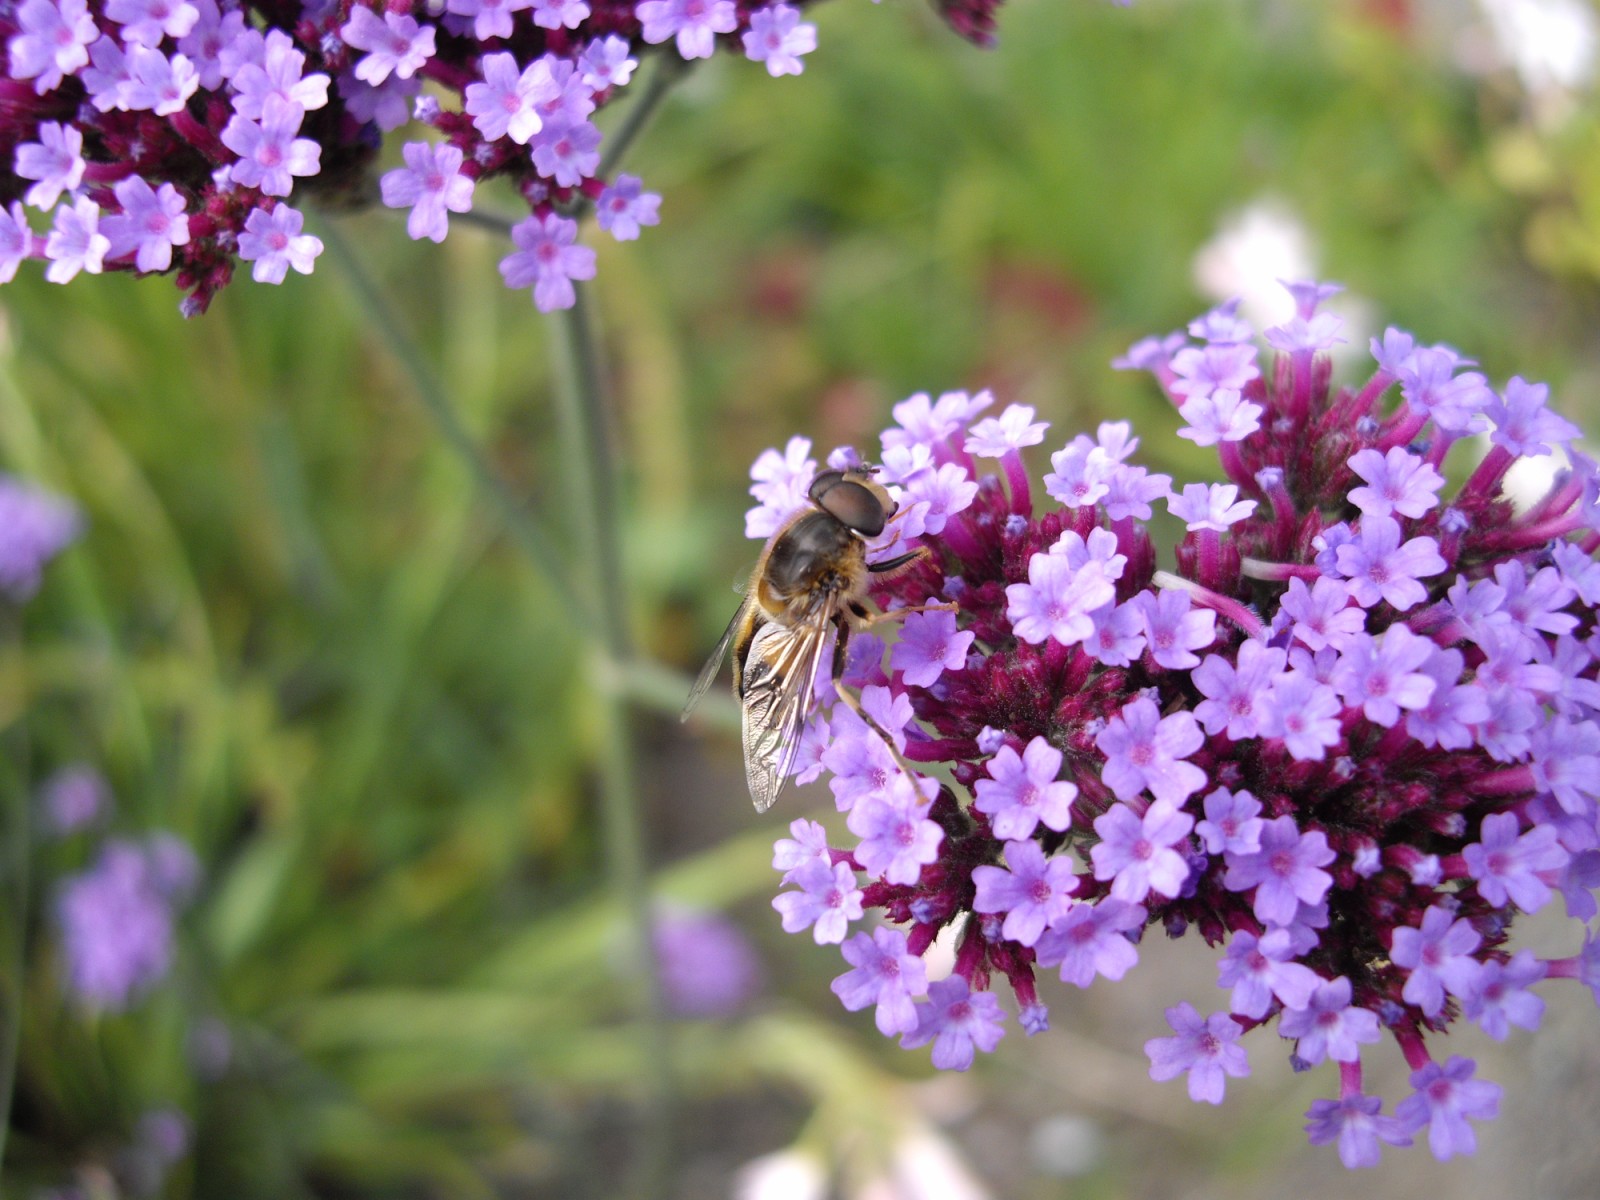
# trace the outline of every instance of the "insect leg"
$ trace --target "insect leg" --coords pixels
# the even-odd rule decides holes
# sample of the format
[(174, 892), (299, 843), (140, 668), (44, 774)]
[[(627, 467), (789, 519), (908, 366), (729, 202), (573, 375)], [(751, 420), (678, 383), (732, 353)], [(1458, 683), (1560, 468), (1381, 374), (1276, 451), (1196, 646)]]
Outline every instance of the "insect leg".
[(862, 629), (877, 624), (897, 620), (913, 613), (935, 611), (960, 612), (959, 605), (953, 602), (910, 606), (879, 613), (869, 613), (865, 618), (858, 618)]
[(918, 776), (897, 748), (892, 737), (864, 710), (858, 697), (844, 685), (843, 681), (836, 675), (834, 681), (835, 690), (839, 698), (875, 733), (881, 738), (896, 763), (909, 779), (915, 780)]
[(910, 769), (896, 749), (893, 740), (877, 722), (864, 711), (857, 696), (844, 685), (843, 680), (847, 659), (847, 648), (852, 623), (841, 615), (833, 618), (837, 631), (832, 667), (832, 675), (836, 693), (885, 743), (901, 768), (910, 774)]
[(924, 547), (920, 547), (912, 551), (894, 558), (876, 563), (868, 564), (867, 570), (874, 574), (882, 574), (896, 571), (926, 556), (929, 551)]

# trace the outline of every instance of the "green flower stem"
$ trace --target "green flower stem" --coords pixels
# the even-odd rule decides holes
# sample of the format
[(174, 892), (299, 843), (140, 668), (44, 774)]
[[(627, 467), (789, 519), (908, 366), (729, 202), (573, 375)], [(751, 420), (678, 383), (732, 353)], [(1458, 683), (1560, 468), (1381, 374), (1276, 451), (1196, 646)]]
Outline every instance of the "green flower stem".
[(597, 171), (598, 178), (609, 179), (633, 143), (649, 123), (672, 88), (692, 69), (693, 63), (679, 57), (671, 50), (664, 49), (657, 55), (657, 63), (641, 95), (633, 99), (620, 126), (605, 137), (606, 148)]
[[(650, 1197), (664, 1194), (670, 1158), (673, 1083), (666, 1047), (668, 1025), (655, 962), (650, 902), (637, 797), (636, 746), (628, 702), (631, 697), (653, 707), (666, 707), (669, 671), (653, 664), (635, 669), (623, 573), (613, 460), (603, 422), (604, 390), (592, 325), (581, 289), (576, 307), (554, 318), (558, 383), (556, 389), (564, 454), (571, 476), (566, 502), (581, 563), (576, 581), (550, 538), (488, 462), (394, 310), (339, 231), (323, 221), (322, 238), (386, 344), (408, 375), (426, 411), (491, 503), (526, 558), (558, 593), (561, 609), (575, 621), (591, 647), (590, 676), (595, 685), (593, 727), (604, 732), (605, 749), (597, 756), (608, 873), (626, 918), (624, 962), (631, 964), (634, 1008), (639, 1013), (644, 1115), (630, 1196)], [(672, 687), (679, 704), (689, 688), (686, 678)]]
[[(32, 849), (28, 771), (29, 742), (21, 717), (5, 739), (4, 816), (5, 822), (0, 834), (11, 853), (5, 880), (9, 885), (3, 901), (7, 910), (0, 922), (5, 944), (0, 950), (5, 966), (0, 1015), (0, 1175), (1, 1179), (19, 1058), (24, 999)], [(20, 649), (15, 612), (0, 613), (0, 647), (11, 653)]]
[(611, 881), (625, 916), (624, 962), (638, 966), (629, 976), (636, 1010), (640, 1012), (645, 1093), (644, 1127), (637, 1145), (630, 1196), (663, 1195), (670, 1166), (673, 1081), (668, 1042), (668, 1027), (651, 931), (653, 924), (638, 795), (633, 717), (619, 682), (632, 658), (632, 640), (621, 552), (615, 472), (605, 421), (606, 399), (598, 347), (584, 289), (579, 286), (573, 308), (555, 314), (558, 416), (569, 474), (568, 512), (572, 515), (575, 544), (586, 548), (587, 589), (600, 615), (601, 634), (593, 649), (592, 678), (596, 684), (595, 721), (607, 741), (599, 756), (603, 832)]
[(418, 398), (453, 452), (464, 464), (529, 563), (541, 574), (557, 594), (561, 608), (592, 637), (596, 632), (596, 612), (582, 602), (553, 541), (490, 465), (404, 325), (399, 314), (367, 272), (347, 240), (332, 221), (320, 221), (320, 234), (327, 250), (339, 266), (383, 341), (412, 382)]

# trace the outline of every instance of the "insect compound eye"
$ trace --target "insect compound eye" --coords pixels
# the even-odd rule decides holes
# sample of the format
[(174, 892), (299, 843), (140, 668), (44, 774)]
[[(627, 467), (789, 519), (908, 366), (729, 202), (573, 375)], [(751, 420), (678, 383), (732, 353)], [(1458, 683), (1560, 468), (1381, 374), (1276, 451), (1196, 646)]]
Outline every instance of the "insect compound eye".
[(815, 477), (808, 491), (808, 495), (811, 502), (820, 506), (824, 503), (822, 497), (831, 489), (845, 479), (845, 474), (842, 470), (831, 469), (822, 472)]
[(868, 537), (875, 536), (882, 532), (886, 522), (884, 509), (877, 496), (861, 484), (844, 479), (827, 489), (817, 501), (822, 508), (848, 527)]

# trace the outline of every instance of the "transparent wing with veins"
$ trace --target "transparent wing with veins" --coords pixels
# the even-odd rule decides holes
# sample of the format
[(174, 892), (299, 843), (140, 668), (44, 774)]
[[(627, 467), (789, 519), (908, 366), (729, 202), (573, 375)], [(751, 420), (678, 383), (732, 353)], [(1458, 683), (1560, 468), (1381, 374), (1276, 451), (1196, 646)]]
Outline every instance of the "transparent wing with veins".
[(800, 622), (787, 626), (769, 622), (757, 630), (745, 662), (742, 684), (743, 740), (747, 781), (756, 810), (765, 811), (773, 804), (791, 772), (799, 749), (803, 725), (814, 704), (814, 692), (829, 642), (828, 634), (837, 609), (830, 601), (820, 601), (812, 605)]

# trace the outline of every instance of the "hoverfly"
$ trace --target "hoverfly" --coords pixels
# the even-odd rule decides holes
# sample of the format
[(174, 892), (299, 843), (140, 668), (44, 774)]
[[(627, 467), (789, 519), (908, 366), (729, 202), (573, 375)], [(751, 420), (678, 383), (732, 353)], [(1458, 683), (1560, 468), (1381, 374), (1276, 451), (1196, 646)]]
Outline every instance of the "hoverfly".
[(769, 540), (754, 570), (743, 601), (696, 680), (682, 714), (684, 720), (717, 676), (723, 656), (733, 647), (734, 691), (742, 710), (743, 749), (748, 786), (757, 811), (765, 811), (774, 803), (793, 767), (803, 727), (810, 712), (830, 628), (837, 630), (831, 668), (835, 686), (843, 673), (850, 631), (914, 609), (877, 616), (866, 606), (869, 578), (904, 568), (927, 553), (923, 547), (878, 563), (867, 562), (867, 539), (881, 534), (898, 507), (868, 466), (823, 471), (807, 492), (811, 506), (788, 519)]

